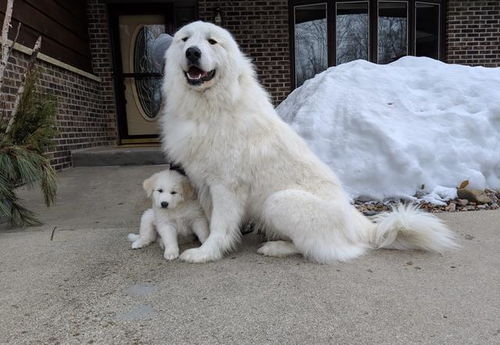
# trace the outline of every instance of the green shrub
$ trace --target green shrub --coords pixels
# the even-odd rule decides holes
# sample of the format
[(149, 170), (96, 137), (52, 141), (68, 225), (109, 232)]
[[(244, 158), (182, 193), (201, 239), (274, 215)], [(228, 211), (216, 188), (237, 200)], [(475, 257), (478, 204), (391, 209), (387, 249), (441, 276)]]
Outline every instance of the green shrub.
[(17, 187), (25, 186), (32, 187), (38, 184), (44, 197), (45, 203), (48, 207), (54, 202), (56, 193), (56, 179), (55, 172), (50, 164), (50, 160), (43, 154), (47, 149), (53, 146), (53, 138), (57, 133), (55, 128), (56, 106), (54, 97), (40, 91), (36, 84), (38, 74), (35, 70), (27, 77), (24, 91), (21, 98), (20, 103), (10, 130), (7, 133), (7, 121), (1, 121), (0, 126), (0, 219), (8, 219), (13, 227), (41, 224), (34, 213), (21, 205), (15, 191)]

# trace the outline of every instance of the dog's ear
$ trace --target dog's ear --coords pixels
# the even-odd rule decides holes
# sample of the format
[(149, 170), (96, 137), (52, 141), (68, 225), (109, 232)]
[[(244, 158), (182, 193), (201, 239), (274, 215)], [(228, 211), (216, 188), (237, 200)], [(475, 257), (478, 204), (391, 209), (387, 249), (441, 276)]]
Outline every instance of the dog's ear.
[(152, 50), (152, 60), (155, 66), (161, 70), (162, 70), (165, 62), (165, 58), (166, 52), (173, 41), (173, 37), (167, 34), (162, 33), (153, 41)]
[(151, 196), (153, 192), (156, 179), (156, 174), (148, 178), (149, 179), (144, 180), (143, 185), (144, 190), (145, 190), (148, 197), (152, 197)]
[(184, 200), (190, 200), (195, 199), (195, 192), (190, 182), (186, 179), (184, 179), (182, 183), (182, 187), (183, 195)]

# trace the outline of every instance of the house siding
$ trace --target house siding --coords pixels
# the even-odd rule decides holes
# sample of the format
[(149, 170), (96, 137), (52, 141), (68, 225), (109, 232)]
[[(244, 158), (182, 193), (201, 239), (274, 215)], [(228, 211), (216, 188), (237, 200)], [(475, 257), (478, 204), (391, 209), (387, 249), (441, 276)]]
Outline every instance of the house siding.
[[(64, 1), (60, 0), (16, 0), (13, 7), (12, 24), (13, 28), (9, 33), (9, 38), (13, 39), (16, 33), (17, 23), (22, 22), (18, 42), (31, 48), (39, 36), (42, 36), (43, 43), (41, 52), (51, 57), (91, 73), (89, 42), (87, 27), (86, 0), (80, 0)], [(0, 0), (0, 21), (3, 21), (4, 12), (6, 7), (6, 0)]]

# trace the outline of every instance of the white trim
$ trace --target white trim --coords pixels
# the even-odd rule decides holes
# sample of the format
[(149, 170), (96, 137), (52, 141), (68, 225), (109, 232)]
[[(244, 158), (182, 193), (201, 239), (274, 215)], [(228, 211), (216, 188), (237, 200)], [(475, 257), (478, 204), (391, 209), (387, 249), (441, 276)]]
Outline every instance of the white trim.
[[(39, 53), (37, 57), (40, 60), (46, 62), (50, 64), (69, 71), (95, 81), (100, 83), (102, 80), (101, 78), (95, 75), (68, 64), (56, 59), (42, 53)], [(33, 49), (18, 43), (14, 44), (14, 49), (28, 55), (32, 55)], [(13, 42), (9, 38), (8, 43), (10, 44)]]

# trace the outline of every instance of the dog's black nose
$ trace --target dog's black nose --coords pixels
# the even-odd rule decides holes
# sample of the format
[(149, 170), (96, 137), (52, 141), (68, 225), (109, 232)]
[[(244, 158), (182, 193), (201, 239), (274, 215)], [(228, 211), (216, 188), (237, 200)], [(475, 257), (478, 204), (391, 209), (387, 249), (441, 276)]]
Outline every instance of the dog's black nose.
[(186, 58), (192, 63), (197, 63), (201, 56), (201, 52), (199, 48), (194, 46), (190, 47), (186, 50)]
[(168, 206), (168, 202), (163, 201), (162, 203), (161, 201), (161, 207), (163, 208), (167, 208)]

